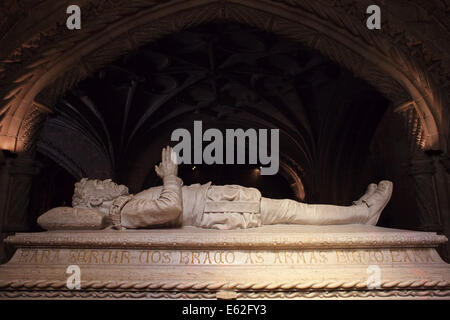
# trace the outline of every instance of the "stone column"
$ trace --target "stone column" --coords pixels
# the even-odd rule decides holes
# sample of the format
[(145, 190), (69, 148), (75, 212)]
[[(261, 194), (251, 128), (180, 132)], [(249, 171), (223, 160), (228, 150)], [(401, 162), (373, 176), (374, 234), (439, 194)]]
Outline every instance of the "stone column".
[[(444, 229), (444, 233), (450, 240), (450, 157), (446, 154), (440, 153), (434, 156), (434, 161), (436, 169), (436, 174), (435, 176), (438, 194), (438, 198), (440, 207), (441, 221), (443, 225)], [(444, 247), (443, 257), (445, 261), (450, 262), (450, 245), (448, 242)]]
[(4, 151), (0, 150), (0, 263), (4, 263), (6, 255), (3, 244), (3, 239), (5, 238), (6, 234), (3, 233), (6, 208), (7, 199), (8, 191), (8, 168), (7, 170), (8, 160), (5, 156)]
[[(33, 159), (23, 156), (19, 156), (15, 158), (6, 158), (2, 150), (2, 159), (0, 162), (0, 239), (1, 242), (6, 236), (15, 232), (28, 231), (30, 225), (28, 219), (28, 205), (30, 197), (30, 192), (33, 176), (38, 173), (38, 167)], [(0, 245), (0, 263), (4, 263), (7, 255), (3, 242)]]
[[(444, 166), (440, 162), (440, 152), (436, 151), (417, 151), (413, 156), (409, 165), (409, 174), (412, 178), (414, 182), (415, 194), (416, 201), (419, 209), (419, 216), (421, 224), (422, 231), (433, 231), (450, 237), (450, 231), (448, 223), (448, 187), (446, 179)], [(450, 246), (446, 243), (438, 250), (444, 260), (449, 261), (450, 255)]]

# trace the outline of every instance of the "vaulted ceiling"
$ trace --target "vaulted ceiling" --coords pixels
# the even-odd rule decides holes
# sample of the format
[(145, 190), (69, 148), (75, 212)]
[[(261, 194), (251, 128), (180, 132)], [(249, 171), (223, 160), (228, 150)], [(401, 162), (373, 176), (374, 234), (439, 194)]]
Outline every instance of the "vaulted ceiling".
[(75, 177), (107, 178), (112, 177), (129, 185), (134, 191), (146, 186), (146, 177), (153, 174), (153, 167), (159, 160), (159, 149), (170, 142), (171, 132), (178, 127), (193, 131), (193, 120), (203, 120), (203, 128), (257, 128), (280, 129), (281, 172), (293, 181), (297, 175), (304, 183), (308, 200), (336, 201), (340, 199), (339, 190), (346, 190), (345, 184), (361, 189), (360, 182), (355, 175), (364, 166), (372, 135), (390, 102), (366, 82), (357, 79), (347, 70), (318, 53), (291, 40), (253, 28), (237, 24), (222, 23), (204, 25), (170, 35), (121, 57), (75, 87), (58, 102), (54, 112), (45, 123), (38, 145), (39, 150), (62, 165)]
[[(319, 51), (370, 83), (395, 104), (413, 103), (422, 126), (424, 148), (447, 150), (449, 117), (448, 108), (450, 80), (449, 5), (445, 0), (416, 1), (326, 0), (315, 1), (237, 0), (221, 1), (217, 0), (163, 1), (131, 0), (78, 0), (83, 12), (83, 28), (77, 32), (65, 29), (66, 7), (72, 2), (47, 0), (23, 1), (4, 0), (0, 6), (0, 94), (4, 101), (1, 105), (0, 134), (0, 148), (20, 153), (32, 150), (35, 133), (46, 113), (51, 111), (61, 96), (78, 82), (124, 54), (133, 50), (152, 40), (188, 27), (218, 20), (243, 23), (293, 39)], [(365, 25), (366, 9), (370, 4), (378, 4), (382, 11), (382, 29), (378, 31), (368, 30)]]

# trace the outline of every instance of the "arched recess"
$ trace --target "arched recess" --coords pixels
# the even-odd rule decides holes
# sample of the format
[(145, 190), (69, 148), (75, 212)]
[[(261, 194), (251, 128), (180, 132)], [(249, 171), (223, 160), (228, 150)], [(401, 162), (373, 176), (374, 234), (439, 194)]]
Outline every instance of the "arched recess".
[[(319, 51), (351, 70), (354, 74), (370, 83), (397, 105), (409, 100), (414, 101), (424, 132), (425, 149), (447, 149), (446, 114), (444, 108), (445, 101), (425, 68), (397, 46), (394, 38), (386, 33), (367, 30), (364, 22), (347, 14), (344, 9), (333, 7), (329, 1), (288, 1), (262, 0), (258, 1), (242, 0), (204, 0), (182, 1), (178, 0), (160, 2), (134, 1), (112, 1), (112, 7), (103, 8), (100, 15), (87, 14), (80, 32), (62, 32), (55, 44), (44, 46), (31, 64), (13, 76), (10, 89), (3, 97), (6, 102), (1, 109), (0, 148), (18, 153), (24, 152), (32, 146), (32, 139), (38, 126), (30, 123), (39, 119), (36, 110), (48, 110), (38, 107), (44, 104), (52, 109), (52, 102), (79, 81), (121, 55), (162, 36), (187, 27), (217, 20), (224, 20), (246, 24), (293, 39)], [(59, 14), (48, 18), (62, 24)], [(83, 5), (88, 6), (89, 1), (84, 1)]]
[(300, 168), (290, 161), (283, 159), (280, 164), (280, 173), (290, 184), (291, 189), (292, 189), (295, 196), (298, 201), (304, 201), (306, 197), (305, 189), (302, 181), (299, 174)]

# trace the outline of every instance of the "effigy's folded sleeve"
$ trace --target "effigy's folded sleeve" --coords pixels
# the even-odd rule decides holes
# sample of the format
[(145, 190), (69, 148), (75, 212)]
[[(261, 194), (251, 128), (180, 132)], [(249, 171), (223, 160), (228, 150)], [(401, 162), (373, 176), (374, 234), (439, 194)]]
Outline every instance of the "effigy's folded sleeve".
[[(183, 207), (182, 200), (182, 180), (177, 177), (172, 175), (163, 178), (163, 185), (159, 196), (155, 199), (148, 198), (137, 196), (120, 197), (116, 199), (113, 205), (111, 214), (114, 225), (126, 228), (144, 228), (152, 226), (165, 224), (178, 219), (182, 212)], [(120, 216), (120, 222), (115, 221)]]

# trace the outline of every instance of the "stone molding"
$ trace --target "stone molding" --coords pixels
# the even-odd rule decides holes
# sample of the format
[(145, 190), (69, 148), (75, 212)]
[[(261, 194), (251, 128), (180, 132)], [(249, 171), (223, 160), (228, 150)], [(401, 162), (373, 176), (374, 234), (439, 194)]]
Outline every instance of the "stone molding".
[[(379, 290), (365, 291), (354, 290), (350, 291), (321, 291), (289, 292), (274, 292), (270, 291), (264, 292), (244, 292), (234, 293), (230, 299), (346, 299), (366, 299), (370, 298), (389, 299), (400, 299), (427, 298), (448, 299), (450, 296), (450, 290)], [(99, 292), (95, 291), (87, 292), (59, 291), (21, 291), (16, 291), (0, 292), (0, 299), (68, 299), (72, 298), (81, 299), (214, 299), (219, 298), (218, 293), (196, 292), (187, 292), (183, 291), (177, 292), (127, 292), (105, 291)]]
[(290, 233), (285, 231), (284, 234), (276, 234), (252, 232), (232, 231), (221, 233), (220, 237), (213, 231), (202, 232), (200, 241), (198, 234), (187, 228), (168, 234), (158, 231), (150, 233), (143, 231), (129, 231), (75, 232), (71, 231), (59, 232), (55, 231), (43, 233), (18, 233), (7, 238), (4, 242), (17, 247), (36, 247), (95, 248), (163, 248), (178, 249), (187, 248), (191, 249), (220, 247), (225, 249), (237, 249), (241, 248), (252, 249), (309, 249), (318, 248), (322, 249), (333, 248), (375, 248), (398, 247), (435, 247), (448, 241), (447, 237), (431, 232), (394, 232), (354, 233), (350, 234), (336, 233), (317, 234), (313, 233)]
[[(193, 290), (196, 291), (219, 291), (223, 290), (234, 291), (271, 291), (308, 290), (313, 289), (317, 290), (358, 289), (367, 289), (367, 282), (358, 280), (352, 281), (338, 281), (318, 281), (296, 282), (273, 282), (267, 281), (239, 283), (215, 282), (172, 281), (160, 281), (156, 282), (136, 281), (95, 281), (81, 282), (81, 287), (85, 290), (94, 290), (98, 291), (107, 290), (147, 290), (154, 291), (158, 290), (185, 291)], [(450, 281), (442, 281), (430, 279), (413, 280), (392, 280), (381, 282), (380, 287), (384, 289), (424, 289), (428, 288), (441, 289), (450, 289)], [(36, 289), (40, 290), (49, 289), (54, 289), (67, 290), (66, 281), (48, 281), (44, 280), (32, 281), (17, 280), (11, 281), (0, 280), (0, 289)]]

